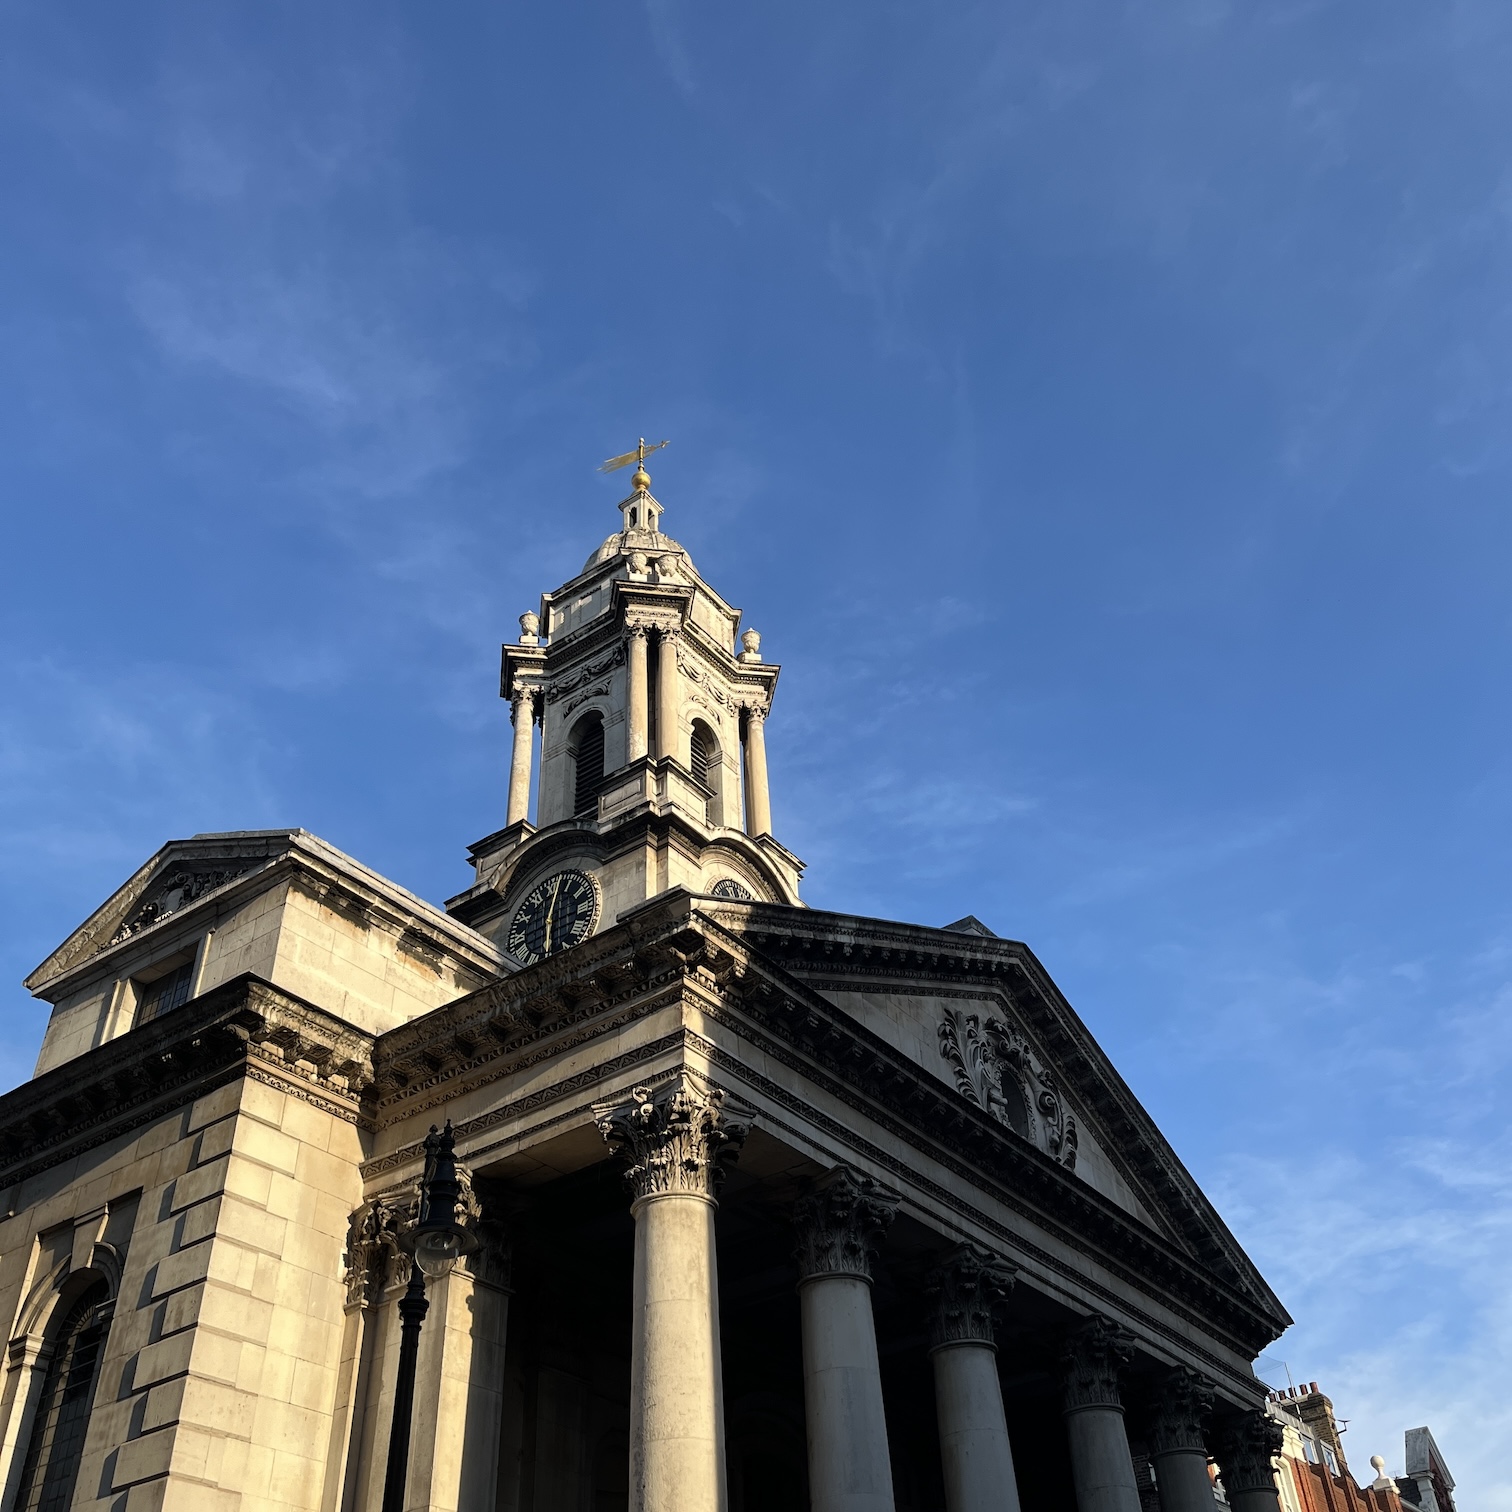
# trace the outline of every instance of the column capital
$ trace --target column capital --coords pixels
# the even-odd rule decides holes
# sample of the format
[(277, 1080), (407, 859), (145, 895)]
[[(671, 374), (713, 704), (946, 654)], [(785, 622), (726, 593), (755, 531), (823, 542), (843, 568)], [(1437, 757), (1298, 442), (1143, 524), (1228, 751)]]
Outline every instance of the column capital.
[(627, 1177), (636, 1199), (674, 1193), (714, 1198), (727, 1168), (735, 1160), (755, 1118), (755, 1111), (720, 1088), (701, 1082), (684, 1070), (667, 1083), (633, 1088), (625, 1099), (600, 1102), (592, 1107), (596, 1125), (607, 1143), (628, 1161)]
[(651, 627), (647, 624), (636, 621), (627, 620), (624, 633), (628, 640), (643, 641), (648, 639)]
[(522, 711), (526, 712), (528, 718), (533, 721), (537, 718), (543, 690), (536, 686), (516, 683), (512, 690), (510, 700), (512, 721), (518, 725)]
[(848, 1275), (870, 1282), (872, 1260), (901, 1200), (899, 1195), (863, 1174), (839, 1164), (818, 1180), (812, 1190), (795, 1204), (794, 1217), (800, 1235), (796, 1252), (801, 1282), (817, 1276)]
[(763, 722), (769, 712), (767, 704), (763, 701), (751, 701), (742, 703), (741, 707), (748, 720)]
[(1155, 1385), (1150, 1401), (1148, 1444), (1152, 1455), (1184, 1451), (1207, 1452), (1202, 1424), (1212, 1410), (1213, 1391), (1209, 1383), (1199, 1374), (1185, 1367), (1176, 1367), (1163, 1376)]
[(994, 1346), (994, 1316), (1014, 1284), (1018, 1269), (986, 1249), (967, 1243), (954, 1248), (926, 1277), (925, 1290), (932, 1303), (930, 1323), (930, 1345), (934, 1349), (961, 1342)]
[(1214, 1420), (1214, 1430), (1220, 1474), (1226, 1494), (1231, 1503), (1235, 1496), (1250, 1491), (1275, 1491), (1276, 1484), (1273, 1460), (1282, 1450), (1284, 1428), (1261, 1408)]
[(1064, 1410), (1070, 1413), (1089, 1406), (1122, 1410), (1118, 1375), (1131, 1357), (1133, 1340), (1126, 1331), (1095, 1313), (1072, 1331), (1064, 1342), (1059, 1356)]

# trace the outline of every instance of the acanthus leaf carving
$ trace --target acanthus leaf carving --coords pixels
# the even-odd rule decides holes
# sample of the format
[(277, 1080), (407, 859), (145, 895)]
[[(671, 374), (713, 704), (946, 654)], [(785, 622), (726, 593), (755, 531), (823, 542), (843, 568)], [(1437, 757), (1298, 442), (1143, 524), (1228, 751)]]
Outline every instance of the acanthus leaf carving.
[(900, 1205), (900, 1196), (872, 1178), (840, 1164), (820, 1178), (813, 1189), (796, 1203), (794, 1215), (799, 1238), (796, 1254), (801, 1280), (830, 1275), (854, 1276), (870, 1282), (872, 1261)]
[(546, 703), (556, 703), (572, 695), (625, 662), (626, 652), (623, 643), (618, 643), (602, 656), (585, 664), (569, 675), (553, 679), (545, 693)]
[(626, 1178), (637, 1199), (671, 1193), (716, 1197), (726, 1169), (736, 1158), (754, 1120), (756, 1112), (718, 1087), (705, 1085), (685, 1071), (660, 1086), (635, 1086), (626, 1098), (594, 1104), (595, 1122), (606, 1142), (627, 1160)]

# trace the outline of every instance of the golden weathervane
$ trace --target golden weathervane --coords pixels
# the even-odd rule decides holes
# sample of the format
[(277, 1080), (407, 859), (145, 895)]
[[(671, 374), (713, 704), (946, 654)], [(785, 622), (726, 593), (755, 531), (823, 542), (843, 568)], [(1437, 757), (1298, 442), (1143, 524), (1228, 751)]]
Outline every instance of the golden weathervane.
[(610, 473), (633, 463), (642, 467), (647, 455), (668, 445), (669, 441), (665, 440), (648, 445), (644, 438), (640, 438), (638, 447), (624, 454), (611, 458), (600, 465), (599, 472)]

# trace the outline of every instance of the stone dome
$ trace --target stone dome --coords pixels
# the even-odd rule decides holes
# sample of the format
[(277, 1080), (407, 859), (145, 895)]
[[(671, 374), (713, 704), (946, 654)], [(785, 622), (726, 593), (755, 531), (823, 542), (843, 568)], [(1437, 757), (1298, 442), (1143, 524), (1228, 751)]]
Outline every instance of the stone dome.
[(587, 571), (613, 558), (639, 551), (652, 558), (669, 553), (680, 554), (689, 573), (696, 571), (690, 556), (684, 547), (674, 539), (657, 531), (642, 529), (627, 529), (610, 535), (588, 559), (583, 570)]

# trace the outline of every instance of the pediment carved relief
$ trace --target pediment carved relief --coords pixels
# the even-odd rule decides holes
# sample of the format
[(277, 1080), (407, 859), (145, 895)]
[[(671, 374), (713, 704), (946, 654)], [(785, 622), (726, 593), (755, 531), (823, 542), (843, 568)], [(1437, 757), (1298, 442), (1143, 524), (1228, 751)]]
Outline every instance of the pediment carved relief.
[(1076, 1120), (1066, 1109), (1053, 1073), (1038, 1060), (1021, 1034), (1000, 1018), (945, 1009), (938, 1031), (941, 1054), (952, 1067), (959, 1092), (998, 1121), (1035, 1144), (1068, 1170), (1075, 1169), (1078, 1143)]
[(174, 865), (148, 887), (140, 901), (121, 923), (108, 943), (116, 944), (164, 920), (200, 898), (239, 878), (261, 864), (262, 858), (251, 858), (247, 860), (216, 865)]

